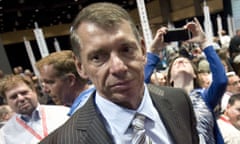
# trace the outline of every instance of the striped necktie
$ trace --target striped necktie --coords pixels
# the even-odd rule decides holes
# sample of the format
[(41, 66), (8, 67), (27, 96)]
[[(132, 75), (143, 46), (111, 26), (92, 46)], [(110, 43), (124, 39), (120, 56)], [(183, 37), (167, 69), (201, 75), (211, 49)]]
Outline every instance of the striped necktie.
[(138, 114), (136, 114), (136, 115), (132, 122), (133, 132), (132, 144), (151, 144), (152, 142), (150, 138), (145, 134), (144, 123), (146, 117), (142, 115)]

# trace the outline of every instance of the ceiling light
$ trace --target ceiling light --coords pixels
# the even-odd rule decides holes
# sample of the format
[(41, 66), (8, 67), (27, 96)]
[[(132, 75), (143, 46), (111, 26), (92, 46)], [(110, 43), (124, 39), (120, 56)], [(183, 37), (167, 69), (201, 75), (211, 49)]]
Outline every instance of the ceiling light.
[(19, 24), (19, 22), (17, 21), (15, 21), (15, 26), (18, 26)]
[(71, 19), (71, 15), (69, 14), (68, 13), (66, 17), (69, 19)]
[(22, 17), (22, 15), (21, 11), (17, 11), (17, 15), (18, 17)]
[(20, 5), (21, 4), (22, 4), (26, 1), (24, 0), (20, 0), (18, 1)]

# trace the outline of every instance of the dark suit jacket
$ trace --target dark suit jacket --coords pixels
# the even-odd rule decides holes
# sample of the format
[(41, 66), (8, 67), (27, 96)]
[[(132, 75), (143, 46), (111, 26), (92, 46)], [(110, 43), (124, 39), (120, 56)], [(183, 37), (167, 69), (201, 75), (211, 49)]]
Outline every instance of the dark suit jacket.
[[(148, 86), (152, 100), (162, 119), (172, 139), (175, 144), (199, 144), (198, 136), (196, 128), (196, 121), (191, 102), (187, 94), (183, 90), (179, 89), (172, 88), (166, 87), (160, 87), (152, 85)], [(104, 125), (104, 121), (96, 108), (94, 101), (95, 92), (89, 99), (83, 107), (76, 111), (74, 115), (62, 126), (48, 136), (39, 143), (41, 144), (114, 144), (113, 140), (111, 136), (106, 129)]]

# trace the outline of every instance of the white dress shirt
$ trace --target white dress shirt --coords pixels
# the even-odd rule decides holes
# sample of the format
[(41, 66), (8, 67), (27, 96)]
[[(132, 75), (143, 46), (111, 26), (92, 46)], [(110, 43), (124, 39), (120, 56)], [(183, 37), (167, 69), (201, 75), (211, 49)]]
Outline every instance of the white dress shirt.
[[(69, 108), (64, 106), (48, 105), (39, 105), (35, 111), (33, 113), (31, 117), (29, 117), (18, 114), (13, 115), (9, 121), (0, 129), (0, 144), (34, 144), (38, 143), (41, 139), (38, 139), (36, 135), (38, 135), (42, 138), (43, 138), (54, 130), (60, 126), (69, 118), (67, 115)], [(45, 133), (44, 131), (45, 128)]]
[(226, 116), (222, 115), (221, 115), (219, 119), (217, 121), (219, 127), (223, 137), (224, 141), (225, 144), (240, 144), (240, 130), (235, 127), (229, 122), (228, 123), (228, 118)]

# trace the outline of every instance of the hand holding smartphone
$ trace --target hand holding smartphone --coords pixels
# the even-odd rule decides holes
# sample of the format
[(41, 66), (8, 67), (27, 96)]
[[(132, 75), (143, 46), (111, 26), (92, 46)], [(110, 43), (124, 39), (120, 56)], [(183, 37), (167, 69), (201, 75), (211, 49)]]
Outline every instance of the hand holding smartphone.
[(191, 33), (188, 29), (182, 28), (175, 28), (177, 29), (169, 30), (168, 30), (166, 34), (164, 36), (164, 42), (180, 41), (184, 41), (190, 39), (191, 37)]

